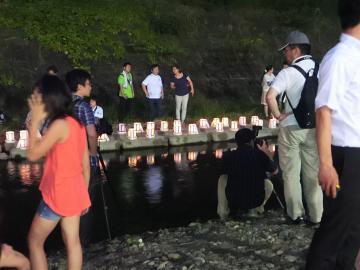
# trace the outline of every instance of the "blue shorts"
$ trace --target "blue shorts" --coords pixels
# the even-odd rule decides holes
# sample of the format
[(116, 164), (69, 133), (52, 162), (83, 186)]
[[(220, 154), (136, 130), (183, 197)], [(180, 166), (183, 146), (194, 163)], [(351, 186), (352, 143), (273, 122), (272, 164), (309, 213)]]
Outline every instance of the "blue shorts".
[(45, 203), (43, 199), (40, 202), (40, 203), (37, 210), (37, 214), (41, 217), (48, 220), (55, 221), (59, 221), (61, 217), (61, 216), (56, 213)]

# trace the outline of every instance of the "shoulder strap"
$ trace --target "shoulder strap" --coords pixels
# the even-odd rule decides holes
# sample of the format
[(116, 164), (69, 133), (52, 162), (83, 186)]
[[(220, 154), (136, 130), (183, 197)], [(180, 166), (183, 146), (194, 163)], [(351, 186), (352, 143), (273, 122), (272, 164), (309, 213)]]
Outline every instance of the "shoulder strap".
[(292, 67), (299, 71), (305, 78), (305, 80), (308, 76), (308, 75), (300, 66), (296, 65), (291, 65), (288, 67)]

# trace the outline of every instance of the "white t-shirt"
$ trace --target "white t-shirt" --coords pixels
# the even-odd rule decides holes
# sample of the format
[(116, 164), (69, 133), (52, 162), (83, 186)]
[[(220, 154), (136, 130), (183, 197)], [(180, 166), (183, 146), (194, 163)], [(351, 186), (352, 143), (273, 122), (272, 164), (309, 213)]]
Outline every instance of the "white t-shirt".
[(157, 75), (152, 74), (148, 75), (142, 83), (142, 84), (146, 86), (149, 94), (148, 98), (154, 99), (158, 99), (161, 98), (161, 91), (163, 86), (161, 77), (158, 75)]
[(103, 111), (102, 107), (98, 106), (97, 106), (93, 108), (92, 108), (94, 115), (95, 118), (102, 119), (103, 117)]
[[(289, 114), (284, 120), (280, 122), (280, 127), (293, 126), (298, 126), (297, 122), (288, 101), (289, 99), (293, 107), (296, 108), (300, 100), (301, 95), (305, 82), (305, 78), (299, 71), (292, 67), (288, 67), (280, 71), (271, 85), (271, 89), (272, 87), (281, 97), (286, 90), (287, 98), (285, 104), (285, 113)], [(311, 56), (306, 55), (298, 58), (293, 61), (292, 65), (297, 65), (303, 69), (307, 73), (311, 69), (315, 68), (315, 62), (310, 59), (306, 59), (298, 62), (296, 62), (302, 58), (307, 58)]]
[(345, 147), (360, 147), (360, 57), (360, 40), (346, 34), (342, 34), (341, 38), (339, 43), (327, 53), (322, 62), (320, 68), (320, 75), (318, 93), (315, 103), (317, 109), (326, 106), (332, 110), (332, 144), (336, 146)]
[(263, 76), (262, 87), (264, 92), (267, 92), (269, 89), (271, 85), (275, 78), (274, 74), (268, 75), (270, 74), (266, 74)]

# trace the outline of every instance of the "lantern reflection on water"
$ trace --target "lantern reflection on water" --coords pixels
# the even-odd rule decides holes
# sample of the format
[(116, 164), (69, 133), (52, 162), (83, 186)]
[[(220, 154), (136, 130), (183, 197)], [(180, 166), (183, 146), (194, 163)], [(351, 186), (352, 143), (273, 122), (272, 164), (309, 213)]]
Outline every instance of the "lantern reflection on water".
[(20, 164), (19, 167), (19, 172), (21, 180), (22, 183), (26, 185), (30, 185), (32, 184), (31, 175), (31, 169), (30, 164)]
[(118, 128), (118, 134), (126, 134), (126, 125), (123, 123), (119, 123)]
[(223, 125), (224, 124), (220, 122), (216, 124), (216, 131), (219, 132), (224, 132)]
[(128, 159), (128, 166), (131, 168), (138, 166), (137, 165), (138, 160), (136, 156), (129, 156)]
[(136, 133), (140, 133), (144, 132), (144, 131), (140, 122), (135, 122), (134, 125), (134, 129)]
[(174, 161), (176, 164), (180, 164), (182, 160), (182, 158), (181, 153), (174, 153)]
[(147, 165), (149, 165), (150, 166), (155, 164), (155, 155), (148, 155), (147, 158)]
[(220, 124), (220, 119), (218, 118), (214, 118), (211, 124), (212, 127), (216, 128), (216, 126), (219, 122)]
[(221, 159), (223, 155), (223, 150), (222, 149), (219, 149), (215, 150), (215, 156), (217, 159)]
[(168, 122), (166, 121), (161, 121), (160, 131), (165, 132), (169, 131), (168, 130)]
[(197, 159), (198, 153), (199, 152), (188, 152), (188, 160), (191, 161), (195, 161)]
[(188, 133), (191, 134), (197, 134), (199, 133), (197, 128), (196, 124), (189, 124), (188, 129)]
[(208, 129), (210, 127), (208, 122), (207, 119), (200, 119), (200, 128), (204, 129)]
[(15, 143), (15, 135), (14, 131), (7, 131), (6, 133), (6, 137), (5, 142), (8, 143)]
[(246, 117), (242, 116), (240, 117), (239, 118), (239, 122), (240, 126), (246, 126)]
[(223, 117), (221, 121), (223, 125), (224, 128), (229, 127), (229, 118), (227, 117)]
[(231, 121), (231, 130), (233, 131), (237, 131), (238, 129), (238, 122), (236, 121)]

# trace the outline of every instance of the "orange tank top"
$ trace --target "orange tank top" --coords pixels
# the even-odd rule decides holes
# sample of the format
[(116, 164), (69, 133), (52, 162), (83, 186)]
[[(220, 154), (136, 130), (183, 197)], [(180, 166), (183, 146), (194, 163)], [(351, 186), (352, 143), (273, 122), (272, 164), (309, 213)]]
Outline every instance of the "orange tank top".
[(39, 187), (44, 201), (56, 214), (63, 216), (73, 216), (80, 215), (82, 211), (88, 208), (91, 204), (83, 173), (82, 162), (84, 153), (87, 146), (87, 140), (85, 128), (78, 123), (73, 117), (66, 117), (69, 129), (68, 137), (64, 142), (55, 144), (47, 154), (44, 166), (44, 171)]

